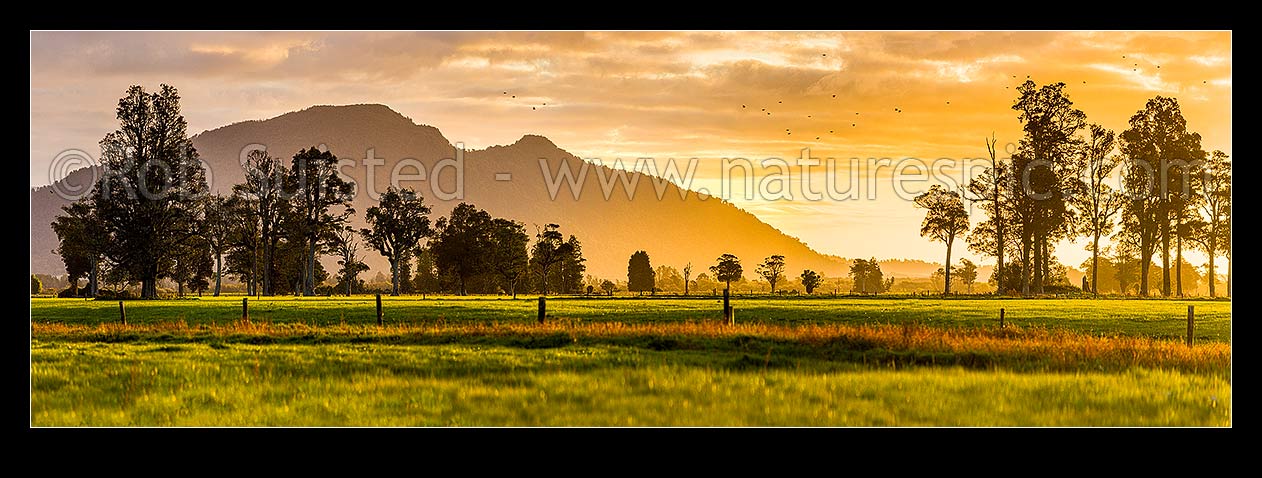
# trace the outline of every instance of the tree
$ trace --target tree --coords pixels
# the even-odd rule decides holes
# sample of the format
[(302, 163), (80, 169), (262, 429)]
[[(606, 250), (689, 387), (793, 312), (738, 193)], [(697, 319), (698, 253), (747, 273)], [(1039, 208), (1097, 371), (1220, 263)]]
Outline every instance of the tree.
[(1230, 252), (1230, 238), (1228, 234), (1228, 226), (1230, 222), (1232, 166), (1228, 155), (1216, 149), (1203, 166), (1199, 179), (1199, 194), (1195, 201), (1197, 208), (1203, 215), (1204, 219), (1198, 219), (1189, 223), (1189, 236), (1207, 255), (1207, 275), (1209, 282), (1209, 295), (1214, 298), (1216, 294), (1215, 279), (1215, 257), (1221, 252)]
[(358, 235), (352, 227), (346, 226), (337, 231), (334, 249), (340, 258), (338, 264), (341, 268), (338, 273), (338, 286), (345, 290), (345, 295), (350, 296), (353, 291), (353, 286), (357, 286), (363, 282), (358, 279), (359, 274), (369, 269), (359, 252), (361, 245)]
[(570, 252), (570, 245), (564, 242), (562, 234), (559, 230), (559, 225), (550, 223), (541, 230), (537, 231), (535, 244), (532, 246), (530, 262), (539, 274), (538, 290), (546, 296), (548, 292), (548, 272), (551, 267), (564, 259)]
[(889, 290), (893, 283), (893, 278), (885, 279), (878, 263), (874, 257), (868, 260), (860, 259), (855, 259), (850, 269), (850, 274), (853, 280), (852, 290), (864, 294), (875, 294)]
[[(321, 151), (314, 146), (297, 152), (293, 157), (287, 182), (294, 194), (292, 201), (294, 213), (292, 228), (296, 239), (301, 238), (305, 244), (304, 280), (302, 286), (302, 296), (314, 296), (316, 259), (322, 252), (322, 246), (331, 243), (333, 232), (342, 227), (350, 214), (355, 213), (351, 204), (355, 184), (345, 181), (337, 172), (338, 158), (329, 151)], [(335, 207), (341, 207), (341, 211), (330, 210)]]
[(966, 287), (968, 292), (971, 293), (971, 286), (976, 281), (977, 275), (977, 268), (975, 264), (966, 258), (963, 258), (955, 269), (954, 273), (960, 281)]
[(920, 234), (945, 243), (947, 247), (946, 264), (946, 276), (944, 294), (950, 294), (951, 251), (955, 238), (960, 234), (967, 232), (969, 227), (968, 214), (964, 207), (959, 193), (952, 191), (948, 191), (939, 185), (934, 185), (927, 192), (916, 197), (915, 204), (919, 207), (927, 209), (926, 215), (922, 223)]
[(527, 246), (529, 239), (526, 233), (524, 224), (506, 219), (496, 218), (492, 222), (492, 230), (491, 241), (492, 249), (491, 258), (492, 268), (503, 281), (504, 286), (516, 299), (516, 288), (518, 283), (527, 273), (529, 262), (527, 251)]
[(570, 235), (566, 243), (552, 283), (558, 284), (558, 291), (562, 293), (576, 293), (581, 290), (586, 269), (585, 263), (586, 259), (582, 257), (582, 245), (575, 235)]
[[(1005, 278), (1005, 268), (1004, 251), (1012, 246), (1019, 246), (1018, 237), (1005, 225), (1015, 216), (1012, 210), (1014, 202), (1010, 199), (1014, 191), (1011, 169), (998, 161), (995, 146), (997, 142), (993, 137), (985, 141), (991, 161), (991, 167), (969, 183), (967, 190), (974, 196), (965, 198), (971, 201), (984, 203), (989, 202), (991, 207), (985, 209), (988, 216), (986, 220), (978, 224), (968, 236), (968, 249), (978, 253), (996, 257), (996, 265), (990, 281), (1003, 285)], [(1004, 288), (996, 288), (996, 294), (1003, 293)]]
[(78, 280), (85, 276), (89, 277), (86, 296), (94, 297), (97, 291), (99, 274), (104, 248), (104, 227), (99, 218), (92, 209), (91, 203), (85, 200), (81, 200), (62, 207), (64, 214), (55, 218), (51, 225), (52, 229), (58, 236), (59, 243), (56, 251), (65, 266), (71, 295), (76, 295)]
[(822, 284), (823, 280), (823, 276), (812, 270), (807, 269), (803, 271), (800, 277), (802, 285), (805, 289), (807, 294), (812, 294), (814, 290)]
[(616, 288), (616, 286), (612, 281), (608, 280), (603, 280), (600, 284), (600, 288), (608, 295), (612, 296)]
[(769, 283), (771, 293), (775, 294), (777, 290), (776, 285), (779, 280), (783, 278), (783, 272), (785, 268), (785, 259), (783, 255), (771, 255), (758, 265), (756, 272)]
[(261, 251), (262, 259), (262, 267), (258, 267), (258, 255), (252, 255), (252, 274), (259, 277), (262, 295), (273, 295), (272, 279), (276, 276), (276, 248), (281, 236), (281, 224), (289, 209), (289, 195), (283, 189), (285, 178), (290, 174), (280, 159), (270, 156), (266, 151), (256, 149), (249, 151), (243, 164), (245, 183), (233, 185), (234, 196), (240, 197), (243, 205), (251, 208), (248, 216), (250, 227), (249, 231), (238, 230), (238, 244), (243, 246), (252, 245)]
[(440, 273), (451, 272), (458, 278), (459, 294), (466, 295), (468, 279), (491, 269), (490, 255), (493, 251), (493, 223), (491, 215), (471, 204), (462, 202), (453, 209), (449, 216), (440, 218), (437, 223), (435, 238), (431, 246), (435, 264)]
[(1119, 284), (1119, 290), (1122, 295), (1127, 295), (1131, 286), (1137, 279), (1142, 281), (1137, 275), (1142, 268), (1138, 256), (1140, 249), (1133, 236), (1122, 236), (1115, 239), (1111, 261), (1115, 272), (1115, 278)]
[(1011, 221), (1020, 238), (1022, 293), (1027, 296), (1032, 283), (1036, 293), (1041, 293), (1052, 262), (1051, 246), (1056, 240), (1068, 237), (1072, 232), (1069, 227), (1072, 211), (1067, 207), (1067, 199), (1079, 190), (1082, 163), (1074, 153), (1078, 148), (1077, 132), (1085, 125), (1085, 113), (1075, 108), (1066, 93), (1064, 82), (1040, 86), (1027, 79), (1017, 90), (1020, 95), (1011, 108), (1019, 112), (1018, 119), (1022, 124), (1024, 134), (1012, 159), (1012, 180), (1020, 185), (1019, 194), (1014, 194)]
[(663, 264), (658, 266), (654, 270), (654, 290), (659, 291), (665, 291), (678, 292), (684, 289), (684, 281), (683, 277), (678, 270), (671, 266)]
[(1139, 235), (1141, 250), (1141, 295), (1147, 295), (1147, 273), (1155, 243), (1159, 238), (1162, 257), (1162, 295), (1171, 295), (1170, 264), (1169, 252), (1172, 228), (1180, 242), (1182, 236), (1177, 235), (1190, 199), (1183, 191), (1187, 186), (1191, 164), (1204, 158), (1199, 134), (1188, 132), (1176, 98), (1157, 96), (1146, 102), (1145, 107), (1130, 118), (1129, 128), (1122, 133), (1121, 143), (1123, 154), (1132, 162), (1126, 183), (1131, 200), (1128, 204), (1128, 219), (1124, 214), (1124, 225), (1129, 218), (1132, 233)]
[(1084, 186), (1085, 194), (1078, 194), (1073, 197), (1072, 203), (1082, 215), (1085, 232), (1092, 238), (1090, 245), (1092, 257), (1090, 292), (1098, 296), (1098, 276), (1100, 248), (1100, 238), (1111, 233), (1114, 226), (1113, 218), (1121, 209), (1124, 204), (1124, 197), (1110, 187), (1107, 183), (1120, 161), (1120, 157), (1111, 154), (1114, 149), (1114, 132), (1096, 124), (1088, 126), (1089, 136), (1082, 144), (1080, 153), (1086, 166), (1087, 181)]
[[(367, 209), (365, 217), (369, 227), (360, 232), (370, 246), (389, 261), (391, 268), (391, 296), (397, 296), (400, 292), (400, 272), (399, 263), (402, 258), (415, 250), (423, 239), (432, 235), (429, 218), (430, 208), (424, 204), (424, 199), (411, 188), (397, 189), (389, 186), (386, 192), (381, 195), (378, 205)], [(403, 281), (411, 278), (404, 275)]]
[(200, 230), (202, 239), (206, 241), (214, 258), (214, 270), (215, 282), (213, 295), (217, 297), (220, 295), (223, 270), (223, 258), (229, 247), (234, 226), (237, 219), (229, 203), (229, 199), (219, 195), (208, 195), (199, 203), (202, 208), (201, 214), (203, 219)]
[(198, 154), (186, 132), (186, 122), (180, 112), (178, 93), (174, 87), (163, 84), (158, 92), (147, 94), (141, 86), (130, 86), (126, 96), (119, 100), (116, 116), (120, 124), (118, 129), (106, 135), (100, 142), (103, 174), (90, 196), (91, 208), (101, 220), (104, 251), (121, 276), (141, 282), (141, 298), (157, 298), (157, 279), (172, 275), (179, 246), (197, 234), (196, 199), (207, 192), (205, 173)]
[(684, 295), (687, 296), (689, 295), (689, 284), (692, 271), (692, 266), (690, 262), (685, 265), (683, 269), (684, 289)]
[(414, 280), (417, 289), (423, 293), (431, 293), (440, 290), (440, 283), (435, 268), (434, 256), (429, 247), (419, 247), (416, 256), (417, 260), (416, 267), (416, 274)]
[(718, 257), (716, 265), (710, 267), (709, 269), (714, 276), (716, 281), (725, 283), (727, 289), (731, 289), (731, 283), (742, 279), (743, 271), (739, 260), (736, 256), (726, 253)]
[(655, 272), (651, 265), (650, 259), (646, 251), (640, 250), (633, 253), (630, 257), (628, 265), (628, 291), (633, 292), (638, 292), (642, 295), (644, 291), (652, 291), (655, 286)]
[(42, 281), (33, 274), (31, 276), (31, 295), (36, 295), (42, 292), (43, 286)]

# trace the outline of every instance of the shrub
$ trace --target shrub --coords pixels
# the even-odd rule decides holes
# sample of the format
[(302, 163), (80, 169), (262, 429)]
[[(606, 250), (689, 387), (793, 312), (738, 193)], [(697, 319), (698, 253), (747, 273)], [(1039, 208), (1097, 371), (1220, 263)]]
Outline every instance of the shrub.
[(43, 290), (43, 285), (39, 278), (32, 274), (31, 277), (31, 294), (34, 295), (38, 294)]

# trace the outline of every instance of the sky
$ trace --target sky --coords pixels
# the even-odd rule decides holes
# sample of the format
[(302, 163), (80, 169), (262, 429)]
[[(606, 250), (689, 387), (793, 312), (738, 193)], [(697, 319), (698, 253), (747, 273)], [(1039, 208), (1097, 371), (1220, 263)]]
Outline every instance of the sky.
[[(629, 170), (638, 158), (652, 158), (659, 171), (672, 159), (684, 171), (690, 160), (697, 167), (686, 187), (719, 195), (822, 252), (848, 257), (909, 258), (941, 262), (945, 247), (918, 236), (924, 212), (913, 207), (911, 197), (936, 183), (952, 186), (965, 183), (975, 158), (987, 158), (984, 139), (994, 134), (1001, 159), (1022, 132), (1012, 107), (1018, 85), (1028, 78), (1039, 84), (1063, 82), (1074, 105), (1086, 113), (1088, 121), (1119, 132), (1148, 99), (1159, 95), (1177, 98), (1190, 130), (1202, 134), (1204, 150), (1231, 153), (1231, 32), (1115, 31), (925, 32), (921, 31), (823, 32), (683, 31), (659, 32), (307, 32), (31, 32), (31, 187), (45, 185), (69, 173), (58, 155), (73, 148), (99, 155), (98, 141), (117, 126), (113, 108), (129, 85), (176, 85), (190, 134), (245, 120), (264, 119), (319, 104), (381, 103), (471, 149), (514, 142), (524, 134), (541, 134), (576, 156), (609, 164), (620, 159)], [(723, 165), (740, 164), (738, 157), (755, 164), (755, 188), (747, 194), (740, 180), (724, 190)], [(1090, 256), (1081, 241), (1061, 243), (1056, 252), (1063, 263), (1076, 266)], [(857, 180), (857, 198), (834, 195), (815, 200), (802, 189), (821, 191), (832, 173), (837, 191)], [(835, 168), (797, 166), (805, 148), (822, 163), (835, 157)], [(956, 246), (953, 256), (994, 263)], [(916, 163), (934, 168), (927, 180), (917, 180)], [(868, 168), (869, 159), (888, 158), (890, 167)], [(768, 157), (785, 160), (791, 168), (774, 167)], [(1204, 256), (1189, 253), (1188, 261), (1200, 265)], [(974, 223), (985, 217), (975, 209)]]

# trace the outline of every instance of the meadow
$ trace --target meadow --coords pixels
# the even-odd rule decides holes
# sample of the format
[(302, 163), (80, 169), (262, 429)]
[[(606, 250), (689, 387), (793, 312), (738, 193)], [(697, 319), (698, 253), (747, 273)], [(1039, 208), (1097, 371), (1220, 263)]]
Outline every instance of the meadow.
[[(33, 426), (1076, 426), (1230, 426), (1231, 373), (1229, 301), (1041, 299), (736, 298), (737, 325), (722, 324), (714, 298), (548, 298), (549, 322), (535, 323), (536, 300), (487, 297), (385, 298), (385, 326), (377, 326), (373, 297), (250, 299), (250, 323), (240, 322), (241, 297), (127, 302), (128, 326), (118, 324), (118, 302), (65, 299), (31, 299), (31, 420)], [(1187, 305), (1196, 306), (1197, 344), (1190, 348), (1182, 342)], [(1006, 328), (998, 326), (999, 307), (1005, 308)]]

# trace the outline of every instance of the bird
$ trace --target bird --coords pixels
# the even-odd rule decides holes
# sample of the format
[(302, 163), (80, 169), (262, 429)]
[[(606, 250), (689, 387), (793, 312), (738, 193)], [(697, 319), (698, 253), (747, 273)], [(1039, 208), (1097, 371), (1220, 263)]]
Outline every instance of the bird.
[(791, 135), (791, 132), (789, 132), (785, 134), (790, 135)]
[(762, 108), (761, 111), (766, 111), (766, 109), (764, 108)]
[(814, 139), (818, 140), (821, 138), (818, 136)]
[(950, 102), (951, 101), (946, 101), (946, 105), (947, 103), (949, 106)]
[(1081, 83), (1086, 84), (1087, 82), (1085, 80)]
[(746, 108), (746, 105), (742, 105), (742, 108)]
[(824, 57), (826, 57), (826, 53), (821, 55)]
[(504, 94), (506, 94), (504, 95), (508, 94), (505, 90), (503, 93)]
[(790, 129), (788, 128), (786, 128), (786, 131), (790, 131)]
[(812, 115), (808, 115), (805, 117), (810, 118), (812, 117)]
[(770, 115), (771, 115), (771, 112), (768, 112), (765, 114)]
[(1207, 82), (1208, 81), (1203, 81), (1203, 84), (1206, 84)]
[(1122, 58), (1125, 59), (1126, 57), (1126, 55), (1122, 55)]
[(834, 130), (829, 130), (829, 133), (834, 133)]
[(861, 114), (859, 112), (855, 112), (856, 116), (857, 115)]
[(516, 96), (514, 95), (512, 95), (512, 98), (516, 98)]
[(537, 110), (535, 109), (537, 108), (532, 106), (532, 110)]
[(857, 124), (853, 123), (852, 122), (852, 127), (857, 126)]
[(545, 106), (548, 104), (545, 102), (542, 104)]
[(836, 94), (833, 94), (832, 97), (835, 98), (836, 98)]
[(1161, 68), (1160, 65), (1157, 65), (1156, 68), (1159, 69)]

